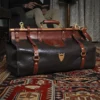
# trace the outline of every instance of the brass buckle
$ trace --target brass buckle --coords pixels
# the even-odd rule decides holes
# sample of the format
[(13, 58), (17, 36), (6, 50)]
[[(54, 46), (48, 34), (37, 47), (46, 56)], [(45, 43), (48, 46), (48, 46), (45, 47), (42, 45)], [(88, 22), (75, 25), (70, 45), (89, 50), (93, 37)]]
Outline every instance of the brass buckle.
[(84, 57), (86, 56), (86, 52), (81, 52), (81, 56)]
[(39, 61), (40, 57), (38, 55), (37, 57), (35, 56), (33, 57), (34, 61)]

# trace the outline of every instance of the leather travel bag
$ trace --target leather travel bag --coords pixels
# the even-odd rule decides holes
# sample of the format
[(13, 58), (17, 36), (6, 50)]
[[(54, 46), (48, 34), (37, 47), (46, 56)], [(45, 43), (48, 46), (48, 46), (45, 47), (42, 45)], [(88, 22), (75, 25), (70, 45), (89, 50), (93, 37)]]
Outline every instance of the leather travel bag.
[[(87, 33), (85, 28), (82, 28), (80, 29), (76, 27), (71, 27), (73, 28), (19, 28), (13, 29), (11, 28), (9, 32), (10, 36), (10, 41), (8, 42), (6, 46), (7, 54), (7, 67), (9, 71), (13, 74), (17, 76), (23, 76), (37, 74), (46, 74), (58, 72), (62, 72), (76, 70), (87, 69), (94, 68), (95, 66), (96, 53), (96, 49), (94, 45), (91, 41), (91, 38), (88, 33)], [(48, 23), (48, 21), (44, 21), (43, 23)], [(60, 23), (56, 22), (54, 23), (58, 24)], [(51, 23), (53, 23), (52, 20)]]

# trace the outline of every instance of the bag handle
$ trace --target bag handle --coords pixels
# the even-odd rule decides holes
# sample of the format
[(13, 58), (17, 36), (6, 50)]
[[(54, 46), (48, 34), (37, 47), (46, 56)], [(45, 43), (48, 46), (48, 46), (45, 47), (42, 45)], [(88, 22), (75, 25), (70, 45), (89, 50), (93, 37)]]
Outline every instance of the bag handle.
[(59, 21), (55, 20), (44, 20), (39, 24), (54, 24), (59, 25), (61, 23)]
[(60, 25), (60, 22), (56, 20), (42, 20), (44, 21), (40, 22), (41, 26), (42, 29), (43, 24), (55, 24), (60, 26), (58, 27), (62, 27)]

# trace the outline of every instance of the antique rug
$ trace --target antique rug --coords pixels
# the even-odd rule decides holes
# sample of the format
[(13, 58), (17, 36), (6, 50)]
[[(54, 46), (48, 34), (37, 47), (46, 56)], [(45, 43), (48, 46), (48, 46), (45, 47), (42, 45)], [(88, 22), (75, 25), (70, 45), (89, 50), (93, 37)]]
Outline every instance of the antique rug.
[[(67, 72), (60, 73), (56, 73), (45, 75), (40, 75), (21, 77), (20, 78), (12, 76), (6, 69), (6, 63), (5, 56), (3, 60), (0, 64), (0, 100), (100, 100), (100, 70), (93, 69), (83, 70), (78, 70)], [(97, 47), (96, 52), (96, 67), (100, 68), (100, 47)]]

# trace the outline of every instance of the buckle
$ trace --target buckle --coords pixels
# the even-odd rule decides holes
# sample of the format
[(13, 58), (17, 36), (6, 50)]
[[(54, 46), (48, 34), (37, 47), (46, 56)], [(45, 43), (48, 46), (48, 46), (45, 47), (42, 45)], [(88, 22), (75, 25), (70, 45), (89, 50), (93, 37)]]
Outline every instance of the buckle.
[(38, 56), (34, 56), (33, 59), (35, 61), (39, 61), (40, 57)]
[(86, 56), (86, 52), (81, 52), (81, 56), (84, 57)]

